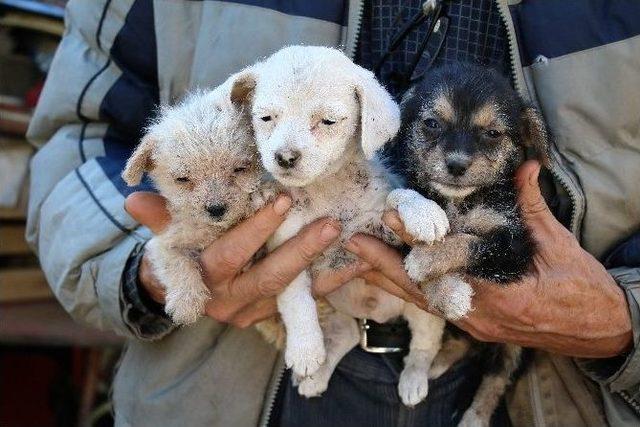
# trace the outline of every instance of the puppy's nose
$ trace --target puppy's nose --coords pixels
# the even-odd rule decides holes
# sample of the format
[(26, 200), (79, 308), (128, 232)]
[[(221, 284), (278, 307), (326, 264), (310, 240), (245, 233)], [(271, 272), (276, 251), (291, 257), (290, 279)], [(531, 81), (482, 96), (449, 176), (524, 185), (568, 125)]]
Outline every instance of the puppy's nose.
[(446, 166), (449, 173), (454, 176), (458, 177), (464, 175), (469, 166), (470, 162), (464, 159), (451, 159), (446, 162)]
[(275, 159), (279, 166), (285, 169), (289, 169), (294, 167), (301, 156), (300, 151), (287, 149), (288, 150), (281, 150), (275, 153)]
[(227, 209), (227, 206), (225, 205), (210, 205), (206, 207), (206, 209), (212, 218), (219, 219), (226, 213)]

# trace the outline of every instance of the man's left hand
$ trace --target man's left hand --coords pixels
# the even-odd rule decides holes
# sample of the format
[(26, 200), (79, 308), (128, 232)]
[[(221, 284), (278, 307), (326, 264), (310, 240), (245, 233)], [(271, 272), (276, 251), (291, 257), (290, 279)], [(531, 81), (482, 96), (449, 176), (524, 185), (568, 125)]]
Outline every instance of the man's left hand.
[[(470, 280), (475, 292), (473, 300), (474, 310), (456, 324), (477, 339), (492, 342), (507, 342), (571, 356), (601, 358), (619, 355), (632, 346), (632, 333), (630, 315), (624, 293), (600, 263), (580, 246), (574, 235), (555, 219), (542, 197), (538, 183), (540, 165), (534, 161), (527, 161), (518, 171), (516, 177), (522, 214), (537, 244), (537, 252), (533, 259), (531, 272), (520, 281), (506, 286), (500, 286), (493, 283)], [(356, 235), (344, 246), (374, 268), (362, 275), (367, 281), (427, 310), (428, 304), (423, 294), (407, 276), (399, 253), (376, 238), (364, 235)], [(409, 240), (397, 215), (388, 211), (384, 221), (402, 237)]]

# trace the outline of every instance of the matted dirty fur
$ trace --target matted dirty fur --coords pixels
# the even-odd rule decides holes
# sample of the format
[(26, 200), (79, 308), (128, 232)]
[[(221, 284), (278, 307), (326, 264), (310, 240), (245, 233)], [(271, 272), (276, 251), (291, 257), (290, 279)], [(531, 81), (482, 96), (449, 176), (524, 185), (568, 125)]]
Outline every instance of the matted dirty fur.
[(259, 193), (263, 171), (256, 152), (250, 124), (242, 106), (231, 101), (229, 86), (222, 86), (212, 91), (201, 91), (190, 95), (178, 105), (162, 107), (158, 116), (149, 126), (144, 137), (128, 161), (122, 176), (129, 185), (139, 184), (144, 173), (148, 173), (161, 195), (166, 198), (171, 221), (167, 228), (150, 240), (144, 247), (156, 277), (166, 289), (166, 311), (178, 325), (193, 323), (203, 314), (205, 304), (211, 295), (202, 280), (198, 258), (201, 252), (225, 231), (254, 212), (259, 207), (252, 196)]

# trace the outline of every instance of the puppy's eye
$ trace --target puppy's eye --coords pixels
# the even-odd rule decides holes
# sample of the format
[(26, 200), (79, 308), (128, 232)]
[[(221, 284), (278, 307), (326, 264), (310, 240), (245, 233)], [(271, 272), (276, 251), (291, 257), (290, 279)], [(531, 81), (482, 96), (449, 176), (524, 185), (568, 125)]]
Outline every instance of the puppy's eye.
[(437, 120), (436, 120), (432, 118), (429, 118), (425, 120), (425, 124), (429, 129), (436, 130), (440, 128), (440, 125)]
[(240, 167), (236, 167), (233, 171), (235, 173), (240, 173), (246, 171), (248, 168), (248, 166), (238, 166)]
[(486, 131), (486, 135), (490, 138), (494, 139), (498, 138), (503, 135), (502, 134), (500, 131), (493, 129), (489, 129), (491, 130)]
[(272, 120), (272, 117), (269, 115), (265, 116), (262, 116), (260, 119), (264, 122), (268, 122)]
[(329, 126), (334, 124), (337, 122), (334, 120), (326, 119), (322, 119), (322, 124)]
[(185, 183), (190, 182), (190, 179), (187, 177), (179, 177), (175, 179), (177, 183), (178, 182), (181, 183)]

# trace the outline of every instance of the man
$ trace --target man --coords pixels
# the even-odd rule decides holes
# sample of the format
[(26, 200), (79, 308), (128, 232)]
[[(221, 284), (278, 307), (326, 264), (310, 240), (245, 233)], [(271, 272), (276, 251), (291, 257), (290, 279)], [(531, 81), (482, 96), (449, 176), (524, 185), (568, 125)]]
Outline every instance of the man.
[[(395, 372), (402, 362), (397, 357), (372, 355), (358, 348), (344, 358), (323, 398), (300, 399), (283, 371), (281, 357), (249, 325), (276, 312), (274, 296), (336, 237), (338, 224), (320, 219), (248, 272), (239, 272), (243, 265), (285, 218), (289, 200), (284, 196), (225, 235), (204, 252), (200, 263), (214, 297), (207, 307), (207, 317), (190, 328), (175, 329), (162, 313), (162, 294), (144, 259), (144, 242), (168, 221), (160, 197), (140, 192), (123, 201), (130, 191), (118, 177), (156, 103), (174, 101), (191, 87), (217, 85), (231, 73), (289, 43), (341, 46), (365, 66), (378, 67), (381, 78), (399, 95), (407, 80), (408, 52), (414, 52), (422, 27), (409, 34), (396, 52), (386, 56), (384, 52), (397, 27), (419, 11), (422, 2), (370, 2), (322, 2), (160, 2), (115, 0), (103, 2), (71, 2), (66, 13), (67, 29), (30, 128), (29, 137), (42, 148), (33, 161), (28, 238), (38, 252), (48, 280), (62, 304), (77, 319), (130, 337), (113, 386), (117, 425), (275, 425), (456, 424), (479, 381), (471, 362), (463, 361), (431, 386), (428, 400), (411, 411), (394, 400)], [(543, 179), (556, 220), (539, 192), (537, 164), (528, 162), (517, 174), (522, 210), (540, 247), (533, 273), (520, 283), (504, 290), (476, 284), (475, 312), (458, 325), (481, 340), (514, 342), (540, 349), (530, 370), (512, 389), (507, 399), (509, 420), (516, 425), (636, 425), (640, 419), (640, 354), (636, 350), (640, 328), (640, 267), (627, 260), (606, 270), (598, 260), (639, 227), (640, 138), (637, 126), (640, 98), (631, 90), (640, 86), (640, 6), (634, 1), (556, 1), (486, 2), (447, 1), (444, 13), (450, 19), (446, 40), (435, 61), (472, 60), (505, 69), (522, 95), (539, 104), (557, 141), (550, 176)], [(422, 302), (402, 270), (398, 253), (368, 236), (355, 236), (346, 247), (364, 260), (333, 275), (322, 276), (314, 286), (320, 296), (357, 275), (411, 301)], [(494, 418), (495, 425), (509, 423), (504, 406)], [(391, 213), (386, 220), (402, 234)]]

